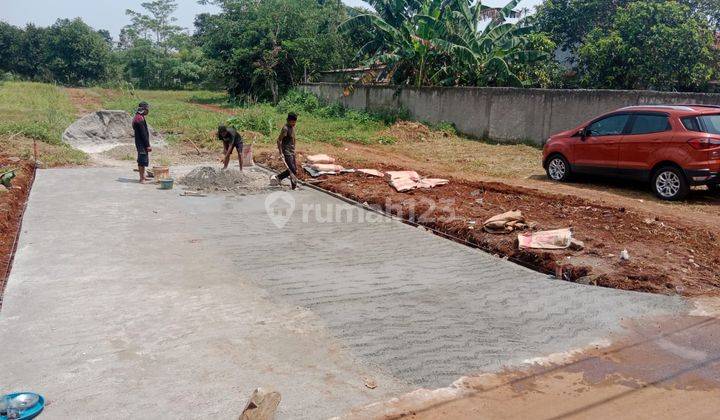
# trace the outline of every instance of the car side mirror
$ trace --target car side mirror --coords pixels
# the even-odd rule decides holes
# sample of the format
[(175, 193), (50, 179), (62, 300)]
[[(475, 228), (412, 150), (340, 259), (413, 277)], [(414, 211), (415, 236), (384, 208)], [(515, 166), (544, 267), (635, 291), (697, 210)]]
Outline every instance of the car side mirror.
[(589, 132), (587, 128), (582, 128), (578, 133), (582, 141), (585, 141), (588, 136), (589, 136)]

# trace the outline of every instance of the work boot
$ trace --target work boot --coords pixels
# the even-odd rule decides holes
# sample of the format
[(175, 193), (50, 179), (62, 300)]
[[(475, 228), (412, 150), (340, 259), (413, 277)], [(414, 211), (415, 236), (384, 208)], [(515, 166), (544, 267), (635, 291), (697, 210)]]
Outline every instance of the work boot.
[(296, 190), (298, 186), (296, 181), (293, 179), (291, 179), (291, 186), (292, 190)]

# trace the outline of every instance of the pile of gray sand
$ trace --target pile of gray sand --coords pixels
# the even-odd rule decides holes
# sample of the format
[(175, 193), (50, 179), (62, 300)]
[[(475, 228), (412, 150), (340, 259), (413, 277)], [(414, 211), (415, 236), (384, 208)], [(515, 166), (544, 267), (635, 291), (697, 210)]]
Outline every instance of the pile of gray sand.
[(199, 167), (180, 179), (179, 183), (191, 190), (207, 192), (231, 192), (249, 194), (264, 192), (275, 188), (270, 186), (268, 175), (255, 168), (250, 168), (246, 169), (242, 172), (236, 169), (232, 169), (224, 170), (211, 167)]
[[(109, 110), (101, 110), (89, 114), (79, 119), (67, 128), (63, 134), (63, 141), (72, 146), (87, 153), (101, 153), (121, 145), (134, 145), (134, 132), (132, 126), (133, 117), (125, 111)], [(156, 131), (149, 127), (152, 145), (157, 146), (163, 144), (162, 139)]]

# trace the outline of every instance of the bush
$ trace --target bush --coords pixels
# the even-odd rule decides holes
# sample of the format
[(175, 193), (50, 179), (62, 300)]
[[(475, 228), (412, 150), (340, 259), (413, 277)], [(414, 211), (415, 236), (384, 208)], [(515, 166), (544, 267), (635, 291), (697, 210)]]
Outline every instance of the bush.
[(22, 81), (21, 77), (11, 72), (3, 72), (5, 73), (0, 73), (0, 82), (7, 82)]
[(446, 121), (442, 121), (435, 124), (427, 124), (432, 130), (444, 133), (450, 135), (457, 135), (458, 133), (454, 123)]
[(373, 120), (379, 121), (385, 123), (386, 125), (390, 125), (394, 124), (399, 121), (404, 120), (410, 120), (410, 116), (408, 111), (403, 108), (389, 108), (370, 112), (370, 115)]
[(294, 112), (298, 113), (300, 112), (313, 113), (321, 107), (321, 103), (317, 96), (303, 89), (291, 89), (280, 101), (277, 106), (278, 110), (285, 113)]
[(235, 128), (240, 131), (253, 131), (261, 133), (267, 136), (270, 135), (276, 126), (276, 114), (269, 106), (260, 106), (260, 107), (249, 109), (236, 116), (232, 117), (227, 121), (227, 125)]
[(277, 105), (278, 112), (295, 112), (312, 114), (319, 117), (330, 118), (340, 118), (349, 120), (357, 123), (380, 122), (389, 125), (396, 123), (399, 120), (404, 120), (409, 119), (409, 113), (404, 109), (385, 109), (377, 111), (369, 112), (347, 108), (340, 103), (323, 104), (319, 98), (313, 94), (305, 90), (299, 89), (293, 89), (288, 92)]

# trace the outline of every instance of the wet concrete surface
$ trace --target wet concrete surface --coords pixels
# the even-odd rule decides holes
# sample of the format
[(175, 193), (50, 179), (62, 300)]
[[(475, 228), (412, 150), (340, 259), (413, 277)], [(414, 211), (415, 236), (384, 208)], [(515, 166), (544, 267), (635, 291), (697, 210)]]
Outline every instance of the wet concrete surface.
[(497, 374), (463, 378), (455, 394), (441, 401), (418, 401), (405, 397), (402, 402), (382, 405), (356, 413), (353, 418), (367, 418), (382, 413), (416, 419), (535, 418), (539, 419), (602, 418), (669, 419), (681, 418), (712, 419), (720, 412), (720, 319), (706, 316), (682, 316), (637, 320), (628, 323), (625, 332), (611, 336), (612, 344), (607, 347), (586, 350), (572, 355), (566, 360), (504, 371)]
[[(18, 251), (0, 315), (0, 369), (3, 373), (3, 389), (29, 389), (45, 394), (50, 403), (47, 414), (53, 418), (95, 418), (236, 416), (255, 386), (273, 386), (283, 394), (280, 418), (321, 418), (423, 386), (441, 387), (468, 373), (496, 370), (531, 358), (582, 346), (623, 330), (622, 324), (641, 317), (674, 316), (688, 311), (687, 302), (677, 298), (611, 290), (556, 281), (535, 272), (400, 223), (372, 215), (308, 188), (290, 195), (295, 212), (288, 213), (287, 197), (270, 195), (181, 197), (178, 190), (160, 191), (154, 186), (119, 181), (133, 176), (121, 168), (40, 170), (30, 199)], [(367, 376), (379, 383), (374, 391), (363, 386)], [(282, 224), (273, 217), (290, 214)]]

